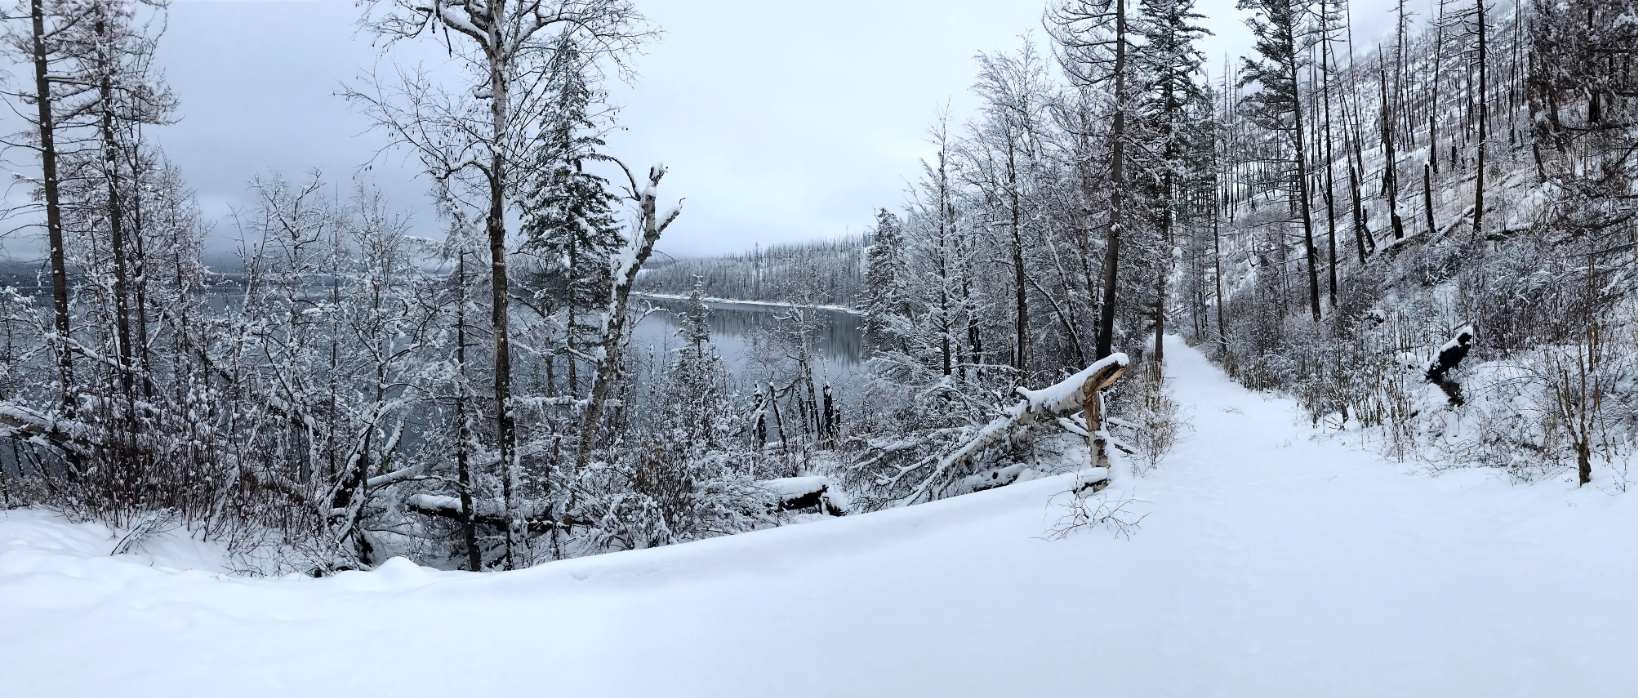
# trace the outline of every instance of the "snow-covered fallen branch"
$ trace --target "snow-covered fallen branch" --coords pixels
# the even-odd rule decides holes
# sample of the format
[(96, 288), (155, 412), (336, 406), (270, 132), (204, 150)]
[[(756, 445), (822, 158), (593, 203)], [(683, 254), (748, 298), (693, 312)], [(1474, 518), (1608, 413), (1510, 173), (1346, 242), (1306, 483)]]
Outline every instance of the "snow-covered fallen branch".
[[(1006, 442), (1018, 430), (1035, 424), (1052, 422), (1082, 410), (1088, 423), (1093, 456), (1091, 466), (1106, 474), (1110, 463), (1107, 455), (1108, 437), (1102, 426), (1102, 393), (1124, 374), (1130, 362), (1124, 353), (1115, 353), (1050, 386), (1036, 390), (1018, 389), (1021, 400), (1003, 409), (1001, 414), (982, 426), (969, 430), (941, 455), (928, 456), (893, 468), (874, 483), (883, 490), (906, 493), (893, 496), (896, 504), (911, 504), (947, 496), (954, 486), (971, 473), (973, 464), (993, 447)], [(875, 459), (866, 461), (865, 466), (884, 459), (892, 445), (881, 448)]]
[[(413, 513), (459, 521), (463, 518), (459, 497), (454, 496), (420, 493), (403, 498), (403, 506)], [(500, 499), (473, 499), (472, 504), (474, 524), (503, 528), (508, 525), (505, 502)], [(558, 524), (551, 520), (545, 504), (526, 502), (519, 506), (518, 516), (524, 523), (530, 533), (538, 534)]]

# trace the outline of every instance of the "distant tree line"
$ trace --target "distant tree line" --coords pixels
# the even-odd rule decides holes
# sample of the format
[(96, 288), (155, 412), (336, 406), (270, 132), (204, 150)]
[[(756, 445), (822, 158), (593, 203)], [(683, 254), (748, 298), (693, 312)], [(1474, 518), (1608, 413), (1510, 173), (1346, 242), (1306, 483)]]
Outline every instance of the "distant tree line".
[(864, 281), (864, 256), (874, 240), (868, 236), (846, 237), (823, 241), (759, 246), (748, 252), (705, 257), (686, 257), (658, 261), (650, 266), (639, 279), (638, 286), (641, 290), (670, 294), (685, 294), (692, 290), (698, 280), (707, 296), (719, 298), (766, 301), (800, 301), (817, 304), (854, 307), (862, 297)]

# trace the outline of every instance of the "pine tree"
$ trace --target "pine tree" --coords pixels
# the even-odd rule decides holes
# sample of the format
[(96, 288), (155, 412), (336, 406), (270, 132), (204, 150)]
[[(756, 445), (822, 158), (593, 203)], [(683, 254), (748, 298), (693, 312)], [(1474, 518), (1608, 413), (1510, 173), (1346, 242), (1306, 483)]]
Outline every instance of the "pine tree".
[(884, 208), (877, 212), (876, 223), (866, 257), (866, 284), (863, 306), (865, 317), (865, 340), (870, 346), (881, 348), (891, 341), (889, 329), (895, 318), (902, 318), (909, 314), (902, 296), (907, 273), (905, 266), (905, 245), (902, 222), (898, 216)]
[(1296, 188), (1295, 208), (1300, 212), (1306, 256), (1310, 313), (1317, 322), (1321, 315), (1316, 249), (1312, 222), (1304, 134), (1304, 112), (1299, 90), (1299, 76), (1301, 72), (1304, 7), (1298, 0), (1240, 0), (1238, 7), (1253, 13), (1247, 22), (1255, 37), (1256, 58), (1242, 58), (1241, 86), (1257, 83), (1261, 89), (1246, 98), (1265, 127), (1285, 134), (1290, 139), (1289, 150), (1294, 171), (1291, 178)]
[(690, 294), (686, 308), (680, 311), (677, 318), (677, 335), (682, 343), (671, 366), (669, 393), (662, 405), (667, 414), (666, 423), (681, 431), (681, 439), (690, 446), (696, 455), (705, 450), (723, 445), (717, 437), (727, 417), (727, 399), (724, 391), (725, 369), (711, 341), (710, 309), (705, 300), (703, 279), (697, 279), (695, 288)]
[(546, 261), (548, 291), (564, 313), (563, 353), (567, 359), (569, 393), (579, 395), (578, 357), (599, 340), (601, 324), (596, 315), (607, 305), (611, 281), (611, 256), (625, 244), (613, 210), (614, 198), (605, 179), (585, 170), (585, 161), (598, 157), (605, 142), (596, 134), (598, 125), (591, 112), (598, 97), (586, 73), (585, 58), (570, 40), (561, 41), (552, 66), (557, 111), (549, 115), (533, 145), (529, 175), (521, 201), (526, 248)]
[(1152, 309), (1154, 332), (1154, 360), (1157, 367), (1163, 360), (1163, 348), (1174, 235), (1183, 203), (1182, 184), (1189, 176), (1185, 154), (1187, 137), (1184, 111), (1185, 105), (1204, 99), (1196, 79), (1204, 63), (1204, 57), (1196, 43), (1208, 32), (1197, 23), (1203, 16), (1194, 11), (1194, 0), (1141, 0), (1137, 33), (1145, 40), (1135, 56), (1143, 81), (1138, 117), (1158, 142), (1159, 160), (1154, 177), (1148, 178), (1155, 188), (1151, 210), (1158, 236), (1156, 242), (1155, 297)]

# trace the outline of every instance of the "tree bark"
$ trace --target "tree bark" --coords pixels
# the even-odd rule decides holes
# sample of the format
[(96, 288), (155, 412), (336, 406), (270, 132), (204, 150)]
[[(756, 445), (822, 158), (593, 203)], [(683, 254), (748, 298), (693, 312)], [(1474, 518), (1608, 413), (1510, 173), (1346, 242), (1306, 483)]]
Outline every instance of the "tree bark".
[(1316, 322), (1321, 321), (1321, 309), (1317, 265), (1317, 251), (1314, 239), (1309, 186), (1303, 132), (1303, 111), (1300, 98), (1299, 82), (1295, 64), (1297, 53), (1293, 31), (1285, 34), (1288, 51), (1292, 61), (1288, 77), (1293, 98), (1295, 152), (1294, 157), (1300, 199), (1299, 206), (1302, 218), (1307, 264), (1309, 303), (1312, 319)]
[(1110, 167), (1111, 186), (1109, 220), (1107, 229), (1102, 279), (1102, 296), (1095, 358), (1100, 360), (1112, 354), (1114, 325), (1117, 297), (1118, 268), (1124, 210), (1124, 175), (1125, 107), (1127, 99), (1126, 60), (1126, 0), (1114, 0), (1116, 12), (1114, 75), (1114, 111), (1112, 118), (1110, 141), (1111, 152)]
[(493, 386), (496, 415), (496, 435), (503, 494), (507, 517), (512, 523), (506, 527), (503, 565), (507, 570), (516, 568), (521, 524), (516, 515), (517, 464), (515, 454), (515, 425), (511, 402), (511, 368), (509, 318), (509, 284), (507, 260), (505, 211), (508, 167), (505, 140), (509, 132), (508, 110), (510, 66), (503, 26), (493, 18), (505, 17), (505, 0), (495, 0), (487, 27), (490, 101), (490, 155), (487, 175), (490, 196), (486, 222), (491, 268), (491, 323), (494, 335)]
[(1477, 43), (1479, 76), (1477, 124), (1478, 128), (1477, 163), (1475, 174), (1475, 199), (1473, 225), (1473, 234), (1475, 238), (1482, 235), (1483, 226), (1485, 175), (1488, 139), (1487, 116), (1488, 83), (1487, 78), (1486, 14), (1484, 0), (1475, 0), (1477, 17)]
[(71, 338), (69, 290), (66, 272), (66, 255), (61, 212), (58, 155), (55, 143), (54, 107), (49, 76), (49, 58), (45, 43), (46, 34), (44, 0), (31, 0), (32, 43), (39, 143), (42, 166), (42, 185), (45, 201), (52, 289), (54, 329), (60, 341), (54, 345), (62, 409), (69, 417), (75, 413), (74, 380), (74, 364), (72, 355), (64, 343)]

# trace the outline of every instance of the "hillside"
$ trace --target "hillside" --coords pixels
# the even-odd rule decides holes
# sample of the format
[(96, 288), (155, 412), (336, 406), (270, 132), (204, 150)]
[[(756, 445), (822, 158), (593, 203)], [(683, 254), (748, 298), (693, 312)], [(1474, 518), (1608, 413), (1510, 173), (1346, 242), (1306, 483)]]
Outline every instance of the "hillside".
[(747, 252), (711, 256), (674, 258), (651, 263), (640, 278), (638, 288), (648, 292), (683, 295), (692, 291), (698, 280), (707, 296), (728, 299), (855, 307), (862, 293), (864, 258), (868, 243), (866, 238), (842, 238), (836, 240), (757, 247)]

